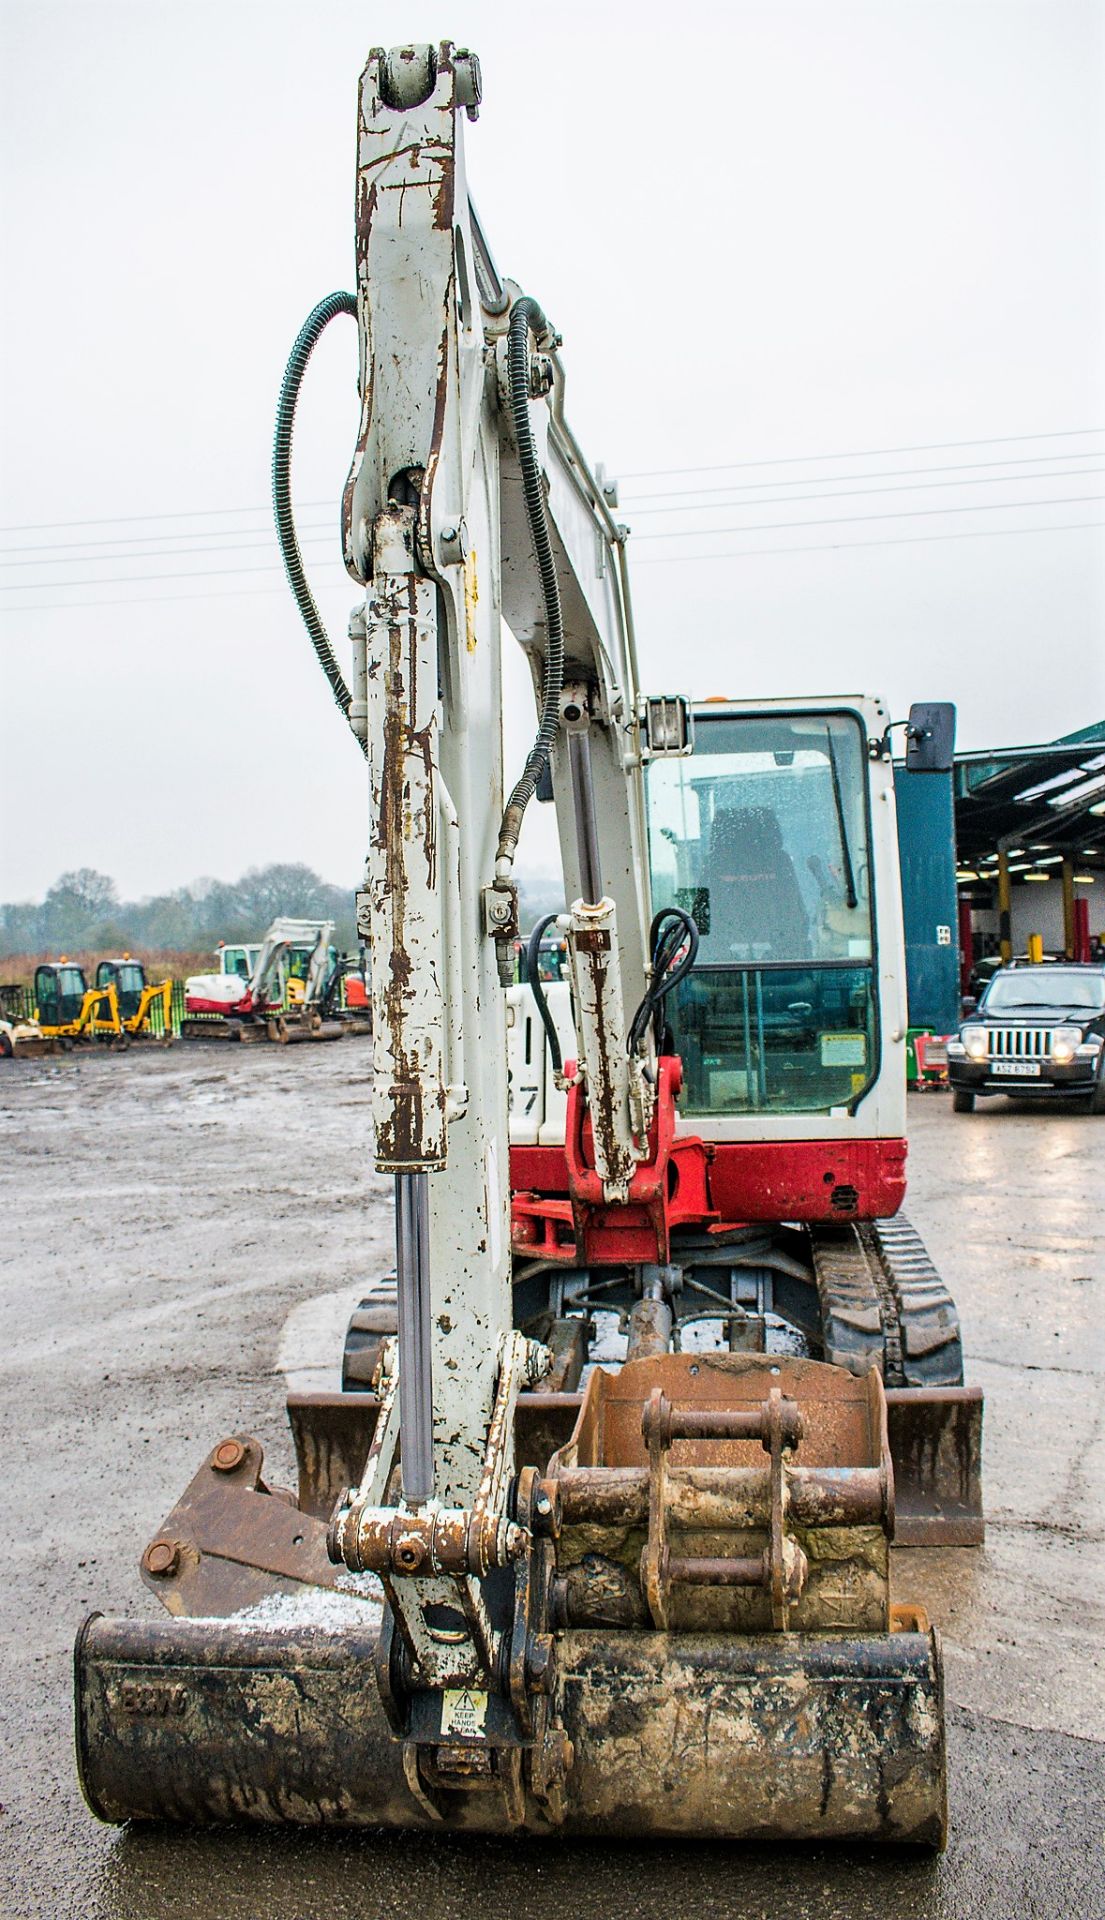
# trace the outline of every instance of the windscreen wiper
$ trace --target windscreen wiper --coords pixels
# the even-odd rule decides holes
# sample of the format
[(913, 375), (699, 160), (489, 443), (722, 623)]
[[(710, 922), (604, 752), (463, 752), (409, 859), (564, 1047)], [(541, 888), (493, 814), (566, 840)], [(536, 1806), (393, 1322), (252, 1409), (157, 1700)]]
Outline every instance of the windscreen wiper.
[(853, 910), (858, 903), (851, 853), (847, 833), (839, 773), (831, 731), (831, 727), (827, 725), (826, 735), (834, 801), (837, 820), (841, 854), (844, 866), (847, 906)]

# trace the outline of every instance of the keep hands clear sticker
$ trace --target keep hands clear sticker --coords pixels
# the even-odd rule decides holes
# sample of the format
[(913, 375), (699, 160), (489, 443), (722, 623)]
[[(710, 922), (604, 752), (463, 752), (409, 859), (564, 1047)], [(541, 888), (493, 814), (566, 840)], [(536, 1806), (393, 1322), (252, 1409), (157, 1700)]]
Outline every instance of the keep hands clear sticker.
[(472, 1737), (485, 1737), (489, 1697), (487, 1691), (467, 1689), (445, 1689), (442, 1695), (441, 1736)]

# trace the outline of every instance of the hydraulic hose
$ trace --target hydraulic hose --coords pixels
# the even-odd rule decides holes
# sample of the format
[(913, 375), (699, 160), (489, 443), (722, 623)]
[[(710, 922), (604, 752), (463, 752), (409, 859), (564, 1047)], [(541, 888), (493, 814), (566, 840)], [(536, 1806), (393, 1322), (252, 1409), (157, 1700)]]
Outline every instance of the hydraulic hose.
[(545, 605), (547, 641), (541, 716), (537, 735), (522, 774), (507, 802), (500, 827), (496, 861), (496, 879), (505, 883), (512, 865), (524, 813), (546, 768), (559, 723), (564, 670), (564, 638), (559, 588), (548, 525), (541, 474), (529, 419), (529, 334), (539, 338), (548, 332), (548, 322), (537, 301), (524, 295), (513, 304), (508, 333), (508, 369), (511, 409), (523, 483), (523, 493)]
[(273, 505), (278, 538), (287, 578), (315, 651), (338, 705), (347, 720), (352, 701), (306, 578), (295, 528), (291, 496), (291, 449), (296, 407), (300, 388), (311, 353), (329, 322), (339, 314), (358, 315), (355, 296), (338, 290), (319, 301), (300, 330), (287, 362), (280, 388), (272, 462)]
[[(663, 1001), (694, 966), (699, 946), (699, 932), (691, 916), (680, 908), (666, 908), (656, 914), (651, 925), (649, 943), (652, 960), (652, 975), (650, 983), (633, 1019), (628, 1036), (627, 1049), (631, 1055), (643, 1039), (651, 1020), (656, 1023), (657, 1052), (665, 1052), (661, 1019)], [(677, 957), (686, 946), (682, 959)]]
[(539, 920), (530, 935), (525, 953), (526, 977), (547, 1037), (550, 1056), (555, 1074), (561, 1072), (562, 1058), (559, 1036), (550, 1012), (540, 979), (539, 958), (541, 940), (549, 926), (559, 918), (559, 912), (552, 912)]

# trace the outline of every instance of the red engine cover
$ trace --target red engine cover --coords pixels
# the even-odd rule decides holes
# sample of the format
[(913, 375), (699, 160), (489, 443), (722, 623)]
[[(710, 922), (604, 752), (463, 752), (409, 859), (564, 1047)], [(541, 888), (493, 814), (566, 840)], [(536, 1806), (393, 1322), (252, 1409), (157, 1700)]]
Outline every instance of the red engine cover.
[[(886, 1218), (897, 1212), (905, 1196), (907, 1143), (902, 1137), (883, 1140), (707, 1143), (709, 1200), (717, 1225), (781, 1221)], [(561, 1147), (515, 1146), (509, 1151), (512, 1193), (566, 1199), (569, 1193), (568, 1159)]]

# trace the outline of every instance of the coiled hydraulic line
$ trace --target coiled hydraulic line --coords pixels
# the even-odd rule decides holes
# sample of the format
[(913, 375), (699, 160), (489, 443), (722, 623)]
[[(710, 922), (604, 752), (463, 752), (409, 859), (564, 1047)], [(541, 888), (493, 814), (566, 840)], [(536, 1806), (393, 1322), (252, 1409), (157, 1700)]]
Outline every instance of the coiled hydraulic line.
[(348, 719), (351, 703), (350, 694), (306, 578), (295, 528), (291, 494), (291, 447), (298, 394), (311, 353), (329, 322), (339, 314), (358, 315), (355, 296), (338, 290), (319, 302), (302, 326), (294, 344), (283, 375), (278, 402), (272, 464), (273, 507), (280, 548), (288, 581), (315, 651), (342, 714)]
[[(699, 931), (690, 915), (680, 908), (664, 908), (654, 916), (650, 930), (649, 945), (652, 962), (651, 981), (630, 1025), (626, 1050), (632, 1055), (644, 1037), (650, 1022), (654, 1022), (657, 1053), (670, 1052), (670, 1046), (665, 1045), (665, 1024), (662, 1017), (663, 1002), (694, 966), (699, 946)], [(686, 951), (682, 958), (677, 957), (685, 945)]]
[(496, 879), (505, 882), (512, 866), (524, 812), (544, 772), (558, 728), (564, 669), (564, 638), (559, 588), (548, 525), (540, 468), (529, 419), (529, 334), (539, 339), (548, 332), (548, 322), (538, 302), (525, 295), (515, 302), (510, 315), (508, 338), (508, 370), (511, 408), (523, 483), (523, 493), (545, 605), (547, 642), (541, 717), (536, 739), (503, 813), (496, 855)]

